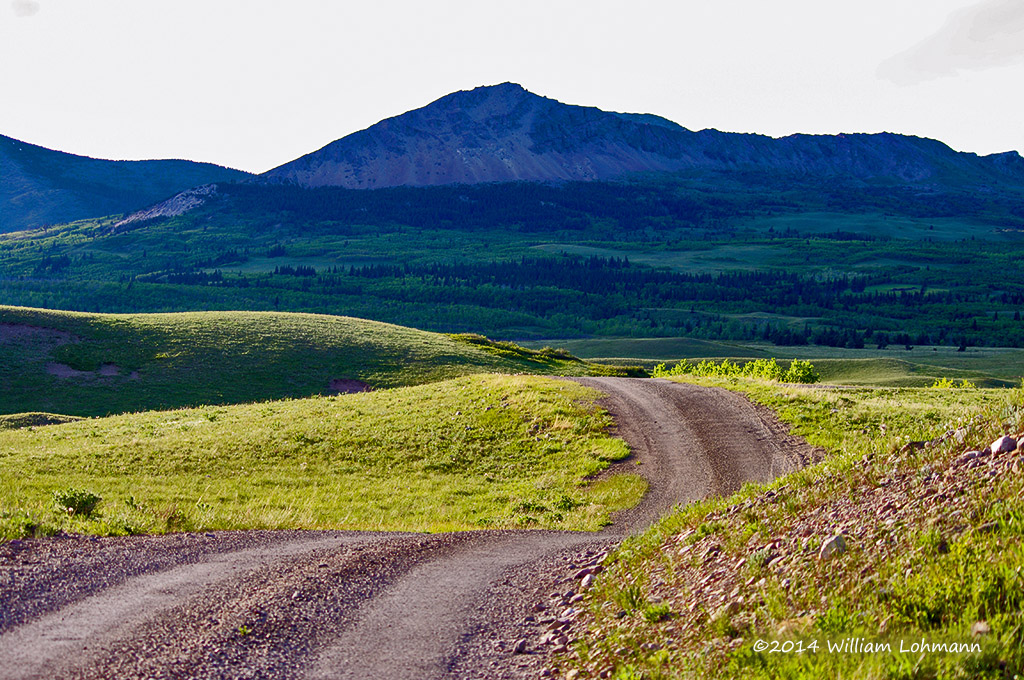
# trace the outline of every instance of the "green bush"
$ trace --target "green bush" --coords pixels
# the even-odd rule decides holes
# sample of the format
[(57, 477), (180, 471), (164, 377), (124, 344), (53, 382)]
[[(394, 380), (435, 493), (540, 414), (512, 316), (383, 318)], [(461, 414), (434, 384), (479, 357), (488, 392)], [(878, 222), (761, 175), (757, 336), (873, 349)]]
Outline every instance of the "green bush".
[(789, 383), (803, 383), (810, 384), (820, 382), (820, 375), (809, 361), (793, 360), (782, 381)]
[(70, 515), (80, 515), (86, 517), (90, 516), (102, 499), (96, 494), (86, 490), (70, 487), (62, 490), (58, 490), (53, 493), (53, 501), (60, 511), (65, 512)]
[(793, 383), (817, 383), (821, 376), (809, 361), (793, 360), (788, 370), (784, 370), (775, 358), (748, 361), (741, 365), (726, 359), (719, 364), (707, 359), (695, 364), (685, 358), (669, 369), (664, 363), (659, 364), (652, 370), (652, 377), (666, 377), (684, 375), (693, 375), (697, 377), (748, 377), (766, 380)]
[(976, 385), (966, 379), (962, 379), (959, 383), (950, 378), (939, 378), (941, 379), (936, 379), (930, 387), (934, 389), (977, 389)]

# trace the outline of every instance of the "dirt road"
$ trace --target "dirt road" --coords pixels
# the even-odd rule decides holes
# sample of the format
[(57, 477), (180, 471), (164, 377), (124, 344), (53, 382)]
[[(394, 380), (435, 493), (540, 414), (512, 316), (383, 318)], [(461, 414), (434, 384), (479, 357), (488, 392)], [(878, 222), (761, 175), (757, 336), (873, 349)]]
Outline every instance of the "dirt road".
[(149, 537), (101, 538), (70, 537), (12, 542), (0, 547), (0, 678), (468, 678), (537, 678), (547, 659), (534, 642), (546, 621), (574, 605), (575, 573), (628, 532), (640, 530), (676, 504), (737, 489), (746, 481), (763, 481), (803, 465), (816, 454), (806, 443), (788, 436), (772, 416), (732, 393), (654, 380), (587, 377), (578, 381), (609, 394), (602, 403), (615, 417), (619, 434), (632, 446), (634, 457), (619, 465), (644, 474), (652, 488), (639, 508), (620, 514), (611, 528), (598, 534), (539, 531), (504, 531), (427, 535), (348, 532), (230, 532)]

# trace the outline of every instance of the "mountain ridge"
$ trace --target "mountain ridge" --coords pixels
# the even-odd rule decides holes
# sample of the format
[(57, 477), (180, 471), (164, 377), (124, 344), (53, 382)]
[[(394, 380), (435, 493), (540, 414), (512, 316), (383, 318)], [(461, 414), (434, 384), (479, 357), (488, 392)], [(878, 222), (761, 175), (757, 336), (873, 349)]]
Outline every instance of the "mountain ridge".
[(242, 180), (253, 176), (249, 173), (212, 164), (178, 159), (131, 161), (112, 161), (70, 154), (0, 135), (0, 232), (8, 232), (140, 209), (187, 189), (213, 182)]
[(766, 172), (906, 183), (959, 184), (1009, 183), (1024, 187), (1024, 159), (1014, 151), (985, 156), (955, 151), (938, 140), (892, 133), (798, 134), (777, 138), (751, 133), (734, 133), (708, 129), (694, 131), (654, 114), (619, 113), (563, 103), (532, 93), (513, 82), (450, 93), (422, 107), (382, 121), (260, 175), (265, 180), (295, 183), (305, 187), (337, 186), (357, 189), (515, 181), (584, 181), (616, 179), (632, 174), (650, 172)]

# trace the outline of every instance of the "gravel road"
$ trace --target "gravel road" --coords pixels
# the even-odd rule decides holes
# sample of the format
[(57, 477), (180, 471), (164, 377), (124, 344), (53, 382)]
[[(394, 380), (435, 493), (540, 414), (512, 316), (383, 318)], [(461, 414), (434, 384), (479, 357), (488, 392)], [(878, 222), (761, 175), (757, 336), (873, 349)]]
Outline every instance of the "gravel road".
[(727, 391), (653, 380), (614, 378), (576, 379), (609, 395), (601, 402), (615, 417), (618, 434), (630, 444), (634, 455), (615, 466), (645, 475), (651, 488), (640, 507), (619, 514), (604, 532), (496, 531), (430, 535), (358, 532), (234, 532), (107, 538), (65, 536), (0, 544), (0, 678), (373, 678), (377, 679), (536, 678), (543, 673), (551, 646), (536, 642), (543, 631), (572, 618), (580, 569), (595, 564), (622, 536), (642, 529), (676, 504), (736, 490), (746, 481), (765, 481), (810, 462), (818, 452), (786, 431), (768, 412)]

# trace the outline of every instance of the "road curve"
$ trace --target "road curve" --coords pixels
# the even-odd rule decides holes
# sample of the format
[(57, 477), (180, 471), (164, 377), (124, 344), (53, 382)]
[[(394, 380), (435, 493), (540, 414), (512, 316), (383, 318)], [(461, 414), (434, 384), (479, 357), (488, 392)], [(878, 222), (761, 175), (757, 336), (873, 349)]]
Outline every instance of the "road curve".
[(746, 481), (765, 481), (809, 462), (817, 452), (789, 434), (770, 414), (731, 392), (655, 380), (611, 378), (575, 379), (608, 394), (600, 403), (614, 415), (618, 435), (629, 443), (634, 455), (617, 466), (646, 476), (651, 489), (639, 507), (620, 514), (606, 531), (595, 534), (541, 531), (500, 531), (429, 535), (346, 532), (228, 532), (116, 538), (62, 537), (0, 544), (0, 678), (456, 678), (535, 678), (545, 660), (542, 654), (512, 654), (515, 644), (537, 633), (539, 622), (529, 613), (567, 605), (574, 592), (571, 574), (629, 532), (640, 530), (676, 504), (736, 490)]

